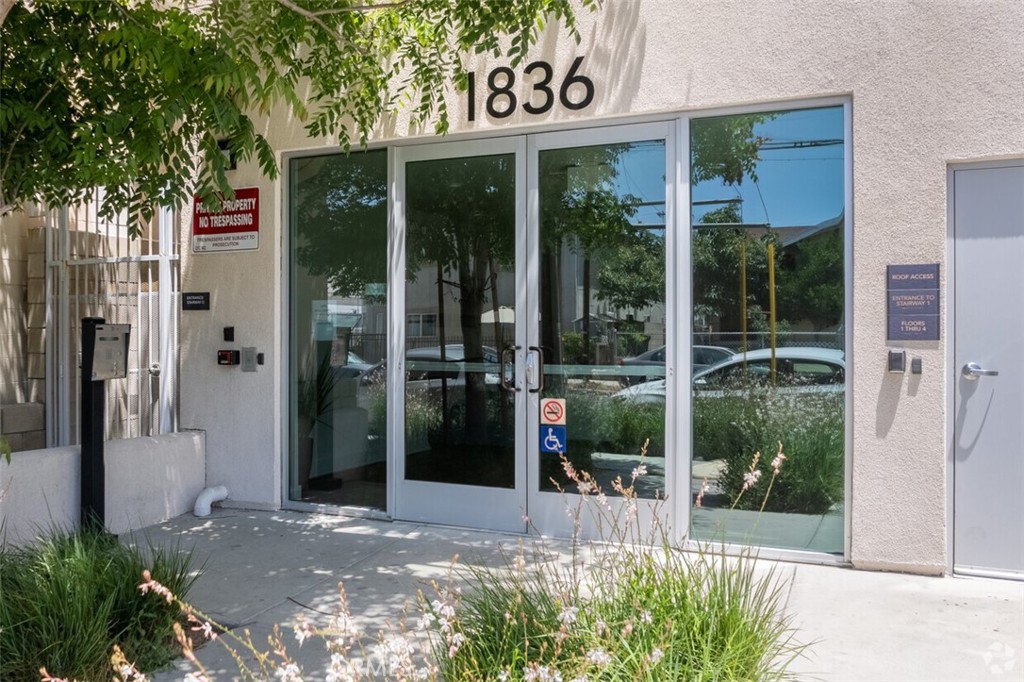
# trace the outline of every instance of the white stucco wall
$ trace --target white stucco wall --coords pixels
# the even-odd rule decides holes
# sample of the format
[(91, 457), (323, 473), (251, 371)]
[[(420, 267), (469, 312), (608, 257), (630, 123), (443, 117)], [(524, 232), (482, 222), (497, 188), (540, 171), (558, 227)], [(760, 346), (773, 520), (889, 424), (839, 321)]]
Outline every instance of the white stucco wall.
[[(235, 499), (252, 508), (277, 508), (280, 503), (280, 448), (279, 397), (281, 305), (279, 297), (281, 288), (280, 215), (277, 186), (262, 179), (253, 167), (231, 172), (233, 187), (260, 187), (260, 245), (256, 251), (192, 254), (191, 241), (182, 245), (182, 292), (210, 292), (210, 311), (181, 311), (181, 393), (180, 426), (206, 431), (208, 477), (212, 485), (228, 484)], [(240, 366), (218, 366), (216, 354), (218, 349), (238, 349), (251, 346), (264, 353), (265, 363), (254, 373), (240, 371)], [(234, 327), (235, 341), (224, 341), (223, 327)], [(183, 234), (191, 236), (191, 213), (187, 214)]]
[[(206, 485), (204, 433), (193, 431), (160, 436), (110, 441), (105, 443), (106, 528), (117, 535), (166, 520), (191, 510), (197, 495)], [(30, 541), (39, 533), (53, 526), (68, 528), (77, 526), (80, 515), (81, 493), (81, 454), (78, 446), (14, 452), (10, 464), (0, 461), (0, 526), (4, 533), (3, 540), (17, 545)]]
[[(851, 561), (862, 567), (937, 573), (947, 568), (946, 412), (945, 408), (947, 319), (942, 319), (942, 341), (906, 343), (924, 362), (920, 377), (886, 374), (886, 264), (939, 262), (946, 277), (946, 166), (955, 161), (1024, 157), (1024, 4), (1016, 0), (965, 2), (858, 2), (616, 0), (594, 15), (582, 15), (581, 45), (549, 29), (534, 54), (555, 64), (555, 74), (564, 74), (577, 55), (586, 55), (584, 71), (598, 86), (594, 105), (575, 113), (557, 105), (540, 117), (519, 112), (506, 119), (488, 121), (478, 98), (476, 123), (465, 122), (464, 94), (449, 94), (453, 138), (465, 132), (530, 130), (575, 122), (583, 126), (622, 117), (704, 111), (833, 96), (847, 97), (852, 104), (853, 204), (853, 293), (850, 386), (853, 398)], [(262, 181), (250, 166), (235, 172), (235, 186), (260, 185), (263, 227), (260, 252), (245, 254), (185, 256), (183, 290), (212, 291), (211, 313), (183, 313), (183, 425), (207, 429), (211, 480), (228, 483), (237, 499), (264, 505), (280, 504), (282, 447), (281, 378), (286, 371), (280, 337), (283, 285), (281, 263), (282, 208), (274, 203), (285, 184)], [(278, 152), (332, 146), (334, 141), (305, 139), (300, 126), (283, 115), (269, 118), (263, 128)], [(268, 364), (253, 375), (215, 366), (214, 350), (250, 344), (268, 352)], [(480, 80), (501, 61), (475, 55), (467, 61)], [(385, 138), (408, 136), (408, 126), (401, 116)], [(220, 342), (221, 326), (235, 325), (236, 345)]]

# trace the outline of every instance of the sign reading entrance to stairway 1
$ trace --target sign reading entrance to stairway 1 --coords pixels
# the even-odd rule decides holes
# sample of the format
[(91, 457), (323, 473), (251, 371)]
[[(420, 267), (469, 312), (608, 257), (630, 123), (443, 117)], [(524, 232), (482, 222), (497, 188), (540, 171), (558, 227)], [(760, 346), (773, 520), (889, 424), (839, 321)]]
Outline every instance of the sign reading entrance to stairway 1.
[(566, 423), (565, 399), (561, 398), (546, 398), (541, 400), (541, 423), (545, 425), (559, 425), (564, 426)]
[(542, 424), (540, 427), (540, 451), (544, 453), (553, 453), (560, 454), (566, 452), (566, 427), (564, 426)]

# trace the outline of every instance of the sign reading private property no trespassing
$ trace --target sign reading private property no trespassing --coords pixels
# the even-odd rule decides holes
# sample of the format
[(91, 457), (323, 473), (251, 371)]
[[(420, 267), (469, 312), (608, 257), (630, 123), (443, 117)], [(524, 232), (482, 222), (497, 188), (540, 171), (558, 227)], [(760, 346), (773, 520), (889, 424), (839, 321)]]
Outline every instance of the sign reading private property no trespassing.
[(252, 250), (259, 249), (259, 187), (234, 189), (234, 198), (222, 198), (219, 203), (219, 209), (212, 209), (197, 196), (193, 200), (192, 249), (194, 253)]

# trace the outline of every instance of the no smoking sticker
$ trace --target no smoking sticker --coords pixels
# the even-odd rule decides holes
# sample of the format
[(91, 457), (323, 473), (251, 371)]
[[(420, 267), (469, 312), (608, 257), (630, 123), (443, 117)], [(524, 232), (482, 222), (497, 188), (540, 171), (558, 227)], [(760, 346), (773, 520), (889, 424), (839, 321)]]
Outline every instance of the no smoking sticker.
[(541, 423), (547, 425), (566, 425), (566, 420), (565, 399), (557, 398), (549, 398), (541, 400)]

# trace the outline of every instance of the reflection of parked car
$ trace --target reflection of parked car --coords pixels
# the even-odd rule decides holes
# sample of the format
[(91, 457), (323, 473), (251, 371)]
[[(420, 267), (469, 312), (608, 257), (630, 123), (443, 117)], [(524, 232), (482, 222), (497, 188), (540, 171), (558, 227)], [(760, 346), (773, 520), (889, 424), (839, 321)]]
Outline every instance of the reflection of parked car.
[(353, 351), (348, 351), (345, 364), (334, 369), (336, 378), (348, 378), (361, 377), (377, 365), (367, 362)]
[[(624, 386), (628, 386), (649, 380), (656, 377), (664, 377), (664, 369), (666, 362), (666, 349), (664, 345), (636, 356), (620, 359), (619, 364), (623, 369), (619, 382)], [(735, 353), (730, 349), (716, 346), (694, 345), (692, 349), (692, 370), (694, 374), (718, 362), (731, 357)], [(646, 370), (645, 367), (659, 367), (659, 370)]]
[(444, 379), (464, 381), (464, 373), (484, 373), (485, 384), (498, 384), (498, 354), (495, 348), (488, 346), (482, 346), (482, 356), (477, 358), (466, 358), (463, 344), (447, 344), (445, 348), (445, 357), (442, 363), (440, 346), (407, 349), (405, 356), (406, 361), (407, 381), (437, 380)]
[[(782, 347), (775, 350), (776, 368), (775, 385), (783, 390), (826, 392), (843, 390), (845, 379), (845, 361), (843, 352), (835, 349), (808, 347)], [(693, 387), (697, 395), (709, 395), (755, 387), (768, 386), (771, 382), (771, 349), (760, 349), (744, 353), (736, 354), (695, 374), (693, 378)], [(665, 379), (635, 385), (619, 391), (613, 397), (640, 403), (665, 402)]]

